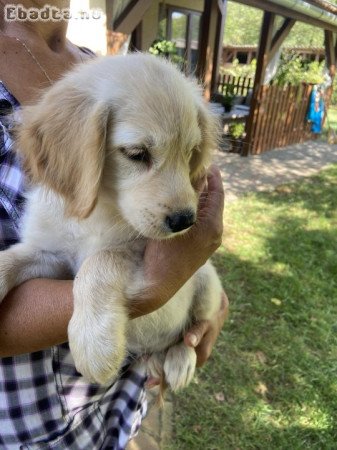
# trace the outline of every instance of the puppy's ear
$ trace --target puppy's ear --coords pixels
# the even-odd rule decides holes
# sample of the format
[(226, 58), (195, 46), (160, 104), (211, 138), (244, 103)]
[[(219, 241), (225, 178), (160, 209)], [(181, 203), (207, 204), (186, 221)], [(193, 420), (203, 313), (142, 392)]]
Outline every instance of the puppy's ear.
[(56, 85), (48, 92), (44, 96), (40, 102), (36, 105), (23, 108), (22, 117), (22, 123), (17, 130), (17, 148), (23, 159), (24, 168), (33, 183), (42, 184), (62, 195), (64, 199), (67, 214), (80, 218), (85, 218), (91, 213), (96, 203), (102, 175), (105, 153), (108, 110), (106, 106), (91, 99), (83, 92), (61, 82)]
[(213, 151), (217, 148), (220, 135), (220, 125), (218, 117), (209, 110), (208, 106), (201, 100), (198, 105), (198, 123), (201, 133), (201, 142), (197, 149), (193, 153), (190, 163), (190, 168), (191, 180), (195, 181), (203, 175), (210, 164)]

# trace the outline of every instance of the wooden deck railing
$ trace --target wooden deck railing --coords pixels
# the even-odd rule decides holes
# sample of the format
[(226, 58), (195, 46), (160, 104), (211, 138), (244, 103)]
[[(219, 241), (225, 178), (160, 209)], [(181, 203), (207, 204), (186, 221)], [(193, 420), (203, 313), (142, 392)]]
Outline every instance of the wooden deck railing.
[(312, 86), (307, 84), (303, 84), (298, 86), (262, 86), (257, 93), (257, 101), (254, 111), (251, 111), (249, 120), (253, 122), (246, 127), (251, 130), (247, 136), (247, 140), (244, 152), (247, 154), (259, 154), (263, 152), (274, 148), (281, 147), (303, 142), (311, 138), (310, 125), (306, 120), (306, 118)]
[(253, 88), (254, 81), (252, 78), (244, 77), (237, 77), (230, 75), (226, 74), (219, 77), (218, 82), (218, 93), (225, 95), (247, 96), (249, 90)]

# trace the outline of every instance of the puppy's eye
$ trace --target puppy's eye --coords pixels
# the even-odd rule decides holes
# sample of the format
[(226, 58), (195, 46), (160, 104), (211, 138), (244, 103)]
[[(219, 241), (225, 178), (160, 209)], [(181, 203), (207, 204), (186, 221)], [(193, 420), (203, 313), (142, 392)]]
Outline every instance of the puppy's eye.
[(133, 147), (131, 148), (121, 147), (120, 150), (127, 158), (135, 162), (139, 162), (147, 164), (147, 165), (151, 163), (151, 156), (147, 148), (145, 147)]

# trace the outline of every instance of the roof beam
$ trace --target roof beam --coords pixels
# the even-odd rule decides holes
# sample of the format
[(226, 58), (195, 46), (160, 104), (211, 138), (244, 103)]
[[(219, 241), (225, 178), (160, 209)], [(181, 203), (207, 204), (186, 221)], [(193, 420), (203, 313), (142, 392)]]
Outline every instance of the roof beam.
[(324, 0), (305, 0), (306, 2), (325, 10), (334, 14), (337, 14), (337, 5), (335, 5), (331, 3)]
[(294, 19), (286, 18), (285, 17), (284, 21), (280, 27), (276, 32), (273, 38), (271, 43), (270, 50), (268, 58), (268, 62), (270, 62), (273, 58), (284, 41), (289, 34), (296, 22)]
[(125, 34), (130, 34), (134, 31), (141, 21), (145, 13), (151, 5), (152, 0), (133, 0), (124, 10), (117, 19), (115, 19), (113, 26), (113, 31)]
[(266, 0), (233, 0), (246, 6), (250, 6), (280, 15), (286, 18), (290, 18), (296, 20), (327, 30), (337, 33), (337, 25), (330, 24), (321, 20), (313, 18), (289, 8), (284, 7), (273, 3)]

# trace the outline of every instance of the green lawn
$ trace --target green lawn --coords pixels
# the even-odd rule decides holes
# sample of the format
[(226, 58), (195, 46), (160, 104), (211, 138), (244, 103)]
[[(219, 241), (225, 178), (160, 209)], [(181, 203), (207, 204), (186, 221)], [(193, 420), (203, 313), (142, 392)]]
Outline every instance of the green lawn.
[(325, 122), (324, 130), (328, 130), (329, 127), (333, 129), (336, 133), (337, 129), (337, 107), (335, 104), (328, 109), (327, 118)]
[(337, 169), (337, 165), (299, 183), (279, 187), (275, 192), (250, 194), (226, 208), (224, 248), (217, 253), (214, 259), (231, 301), (231, 318), (222, 333), (212, 358), (205, 368), (199, 371), (196, 383), (175, 398), (174, 438), (167, 450), (246, 450), (250, 449), (273, 450), (337, 450)]

